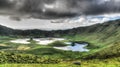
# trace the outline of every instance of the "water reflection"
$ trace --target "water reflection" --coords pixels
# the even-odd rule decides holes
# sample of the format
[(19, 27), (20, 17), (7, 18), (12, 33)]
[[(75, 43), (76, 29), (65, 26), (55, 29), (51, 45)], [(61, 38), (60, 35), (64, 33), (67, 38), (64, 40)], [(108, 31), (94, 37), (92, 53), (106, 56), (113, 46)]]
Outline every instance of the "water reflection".
[(84, 44), (74, 43), (74, 46), (72, 43), (69, 42), (65, 44), (71, 44), (71, 46), (59, 47), (55, 47), (53, 48), (62, 50), (71, 51), (79, 51), (80, 52), (89, 51), (89, 50), (85, 48), (88, 44), (82, 43)]

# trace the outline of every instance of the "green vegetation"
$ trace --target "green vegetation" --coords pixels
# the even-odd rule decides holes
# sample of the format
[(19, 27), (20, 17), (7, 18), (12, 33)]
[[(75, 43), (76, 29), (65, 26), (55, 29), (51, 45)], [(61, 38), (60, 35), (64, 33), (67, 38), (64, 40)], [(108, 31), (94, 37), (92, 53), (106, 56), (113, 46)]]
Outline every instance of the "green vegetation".
[[(44, 64), (34, 64), (34, 63), (31, 63), (31, 64), (1, 64), (0, 67), (120, 67), (120, 62), (117, 59), (120, 59), (120, 58), (105, 59), (105, 60), (101, 59), (102, 60), (94, 59), (94, 60), (82, 60), (80, 61), (80, 60), (78, 60), (79, 62), (81, 62), (81, 65), (74, 65), (73, 62), (75, 62), (75, 61), (64, 61), (56, 64), (45, 64), (45, 63)], [(77, 61), (77, 60), (76, 61)]]
[[(80, 61), (81, 63), (81, 67), (100, 67), (101, 64), (101, 67), (120, 67), (119, 64), (120, 66), (120, 20), (115, 20), (117, 21), (111, 21), (106, 23), (93, 25), (94, 26), (82, 27), (69, 30), (61, 31), (42, 31), (42, 32), (38, 30), (28, 30), (26, 31), (12, 30), (12, 32), (8, 34), (7, 32), (1, 33), (1, 35), (5, 34), (10, 36), (0, 36), (0, 63), (4, 63), (0, 65), (2, 66), (6, 66), (8, 67), (10, 66), (14, 67), (15, 66), (19, 66), (21, 67), (25, 65), (26, 67), (29, 66), (42, 67), (46, 66), (51, 67), (80, 67), (72, 64), (74, 63), (72, 62)], [(32, 42), (29, 44), (23, 44), (11, 43), (10, 40), (32, 36), (37, 37), (48, 37), (48, 35), (52, 37), (62, 37), (68, 39), (65, 41), (79, 42), (79, 43), (83, 42), (88, 43), (88, 46), (85, 48), (87, 48), (91, 51), (87, 52), (77, 52), (58, 50), (51, 47), (56, 46), (58, 47), (61, 46), (65, 46), (68, 45), (60, 41), (57, 41), (48, 45), (43, 45), (38, 44), (34, 41), (32, 39), (28, 41)], [(11, 35), (12, 33), (16, 35), (15, 36)], [(1, 28), (0, 32), (5, 30), (3, 30)], [(29, 63), (34, 63), (30, 65), (29, 64)], [(18, 63), (22, 63), (23, 64), (18, 64)], [(19, 34), (16, 33), (20, 32), (19, 33)], [(8, 28), (3, 28), (6, 29)], [(10, 28), (9, 31), (11, 30)], [(4, 64), (7, 63), (9, 64)], [(15, 64), (10, 64), (13, 63)], [(40, 64), (37, 64), (38, 63)]]
[(92, 63), (88, 64), (86, 63), (80, 66), (78, 65), (74, 65), (70, 63), (66, 63), (56, 64), (4, 64), (0, 65), (0, 67), (120, 67), (120, 65), (118, 64), (114, 64), (106, 63), (106, 64), (101, 62), (99, 63)]
[(50, 44), (47, 45), (51, 46), (56, 47), (66, 46), (68, 45), (60, 41), (56, 41)]
[(1, 57), (0, 62), (1, 63), (25, 63), (23, 64), (28, 63), (39, 63), (43, 64), (54, 63), (52, 64), (59, 63), (61, 60), (62, 62), (62, 60), (55, 57), (43, 56), (38, 56), (27, 54), (20, 54), (14, 53), (16, 54), (12, 53), (8, 53), (2, 52), (0, 54), (0, 59)]

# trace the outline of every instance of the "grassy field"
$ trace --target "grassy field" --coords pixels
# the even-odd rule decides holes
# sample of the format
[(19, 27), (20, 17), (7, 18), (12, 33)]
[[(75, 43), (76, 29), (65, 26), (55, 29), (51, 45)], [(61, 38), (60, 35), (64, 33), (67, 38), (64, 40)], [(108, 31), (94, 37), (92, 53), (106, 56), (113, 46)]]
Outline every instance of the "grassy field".
[[(99, 59), (89, 60), (85, 60), (87, 61), (83, 60), (79, 61), (80, 60), (76, 61), (78, 60), (74, 61), (69, 61), (63, 62), (56, 64), (31, 64), (33, 63), (29, 64), (0, 64), (0, 67), (120, 67), (120, 61), (114, 60), (116, 59), (120, 59), (118, 58), (111, 58), (111, 59), (97, 60)], [(75, 62), (81, 62), (81, 65), (77, 65), (73, 64)]]
[(120, 63), (115, 61), (111, 62), (113, 61), (107, 61), (109, 62), (105, 61), (97, 61), (93, 60), (95, 61), (91, 60), (93, 61), (89, 60), (91, 61), (84, 61), (80, 64), (82, 65), (75, 65), (71, 63), (73, 62), (64, 62), (56, 64), (1, 64), (0, 67), (120, 67)]
[[(65, 36), (62, 38), (67, 38), (68, 40), (66, 41), (84, 41), (89, 43), (89, 44), (86, 48), (90, 49), (90, 51), (88, 52), (80, 52), (64, 51), (51, 48), (54, 46), (60, 45), (57, 43), (61, 43), (62, 46), (64, 46), (66, 45), (60, 42), (56, 43), (53, 43), (48, 46), (42, 46), (38, 44), (34, 43), (36, 42), (31, 42), (31, 44), (21, 44), (11, 43), (10, 40), (16, 39), (18, 38), (14, 38), (5, 36), (0, 36), (0, 58), (2, 59), (6, 58), (6, 60), (0, 60), (1, 63), (2, 61), (4, 62), (0, 64), (0, 67), (120, 67), (120, 60), (119, 56), (120, 54), (119, 49), (120, 51), (119, 35), (114, 36), (113, 34), (112, 37), (107, 37), (105, 34), (103, 37), (103, 34), (99, 34), (95, 33), (97, 34), (91, 34), (83, 35), (85, 34), (80, 35), (70, 36)], [(22, 63), (24, 64), (18, 63), (13, 63), (16, 61), (18, 61), (18, 60), (18, 58), (22, 59), (20, 60), (19, 61), (24, 62), (25, 61), (29, 59), (30, 61), (27, 62), (31, 62), (31, 64), (27, 63)], [(72, 63), (77, 61), (77, 60), (80, 61), (81, 65), (75, 65)], [(35, 62), (33, 62), (37, 60), (38, 61), (37, 63)], [(25, 60), (23, 61), (22, 60), (23, 58)], [(29, 49), (25, 49), (28, 48), (29, 46)], [(14, 61), (10, 61), (13, 60), (14, 58)], [(82, 59), (86, 58), (85, 59), (85, 60)], [(39, 60), (40, 62), (39, 64)]]
[(120, 67), (120, 65), (116, 64), (88, 64), (87, 66), (87, 64), (79, 66), (77, 65), (63, 64), (3, 64), (5, 65), (0, 65), (0, 67)]

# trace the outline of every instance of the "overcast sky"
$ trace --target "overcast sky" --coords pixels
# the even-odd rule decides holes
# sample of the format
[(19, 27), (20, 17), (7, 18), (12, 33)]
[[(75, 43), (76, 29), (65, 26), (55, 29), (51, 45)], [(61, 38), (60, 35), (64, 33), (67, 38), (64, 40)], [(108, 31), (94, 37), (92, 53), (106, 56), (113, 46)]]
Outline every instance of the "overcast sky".
[(118, 19), (120, 18), (120, 0), (0, 0), (0, 24), (6, 26), (17, 29), (38, 29), (51, 30), (64, 29), (68, 29), (76, 27), (85, 26), (86, 26), (98, 23), (102, 23), (106, 21)]

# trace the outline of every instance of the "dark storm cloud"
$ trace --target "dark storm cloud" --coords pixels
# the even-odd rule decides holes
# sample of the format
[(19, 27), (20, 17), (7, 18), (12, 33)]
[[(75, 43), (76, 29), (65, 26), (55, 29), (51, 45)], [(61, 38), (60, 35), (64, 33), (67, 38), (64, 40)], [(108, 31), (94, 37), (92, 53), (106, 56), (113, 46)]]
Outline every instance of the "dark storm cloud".
[(83, 14), (96, 14), (109, 13), (119, 13), (120, 11), (120, 0), (92, 0), (92, 1), (89, 7), (86, 7), (87, 9), (83, 11)]
[(15, 8), (13, 9), (20, 12), (21, 13), (29, 14), (33, 17), (42, 18), (53, 18), (57, 17), (55, 18), (62, 17), (72, 17), (78, 15), (87, 15), (91, 14), (91, 15), (95, 14), (110, 13), (115, 13), (115, 12), (117, 13), (118, 12), (119, 14), (120, 10), (120, 1), (118, 0), (0, 0), (0, 7), (5, 7), (11, 5), (13, 6), (11, 7)]
[(0, 8), (3, 8), (11, 6), (10, 5), (9, 1), (7, 0), (0, 0)]

